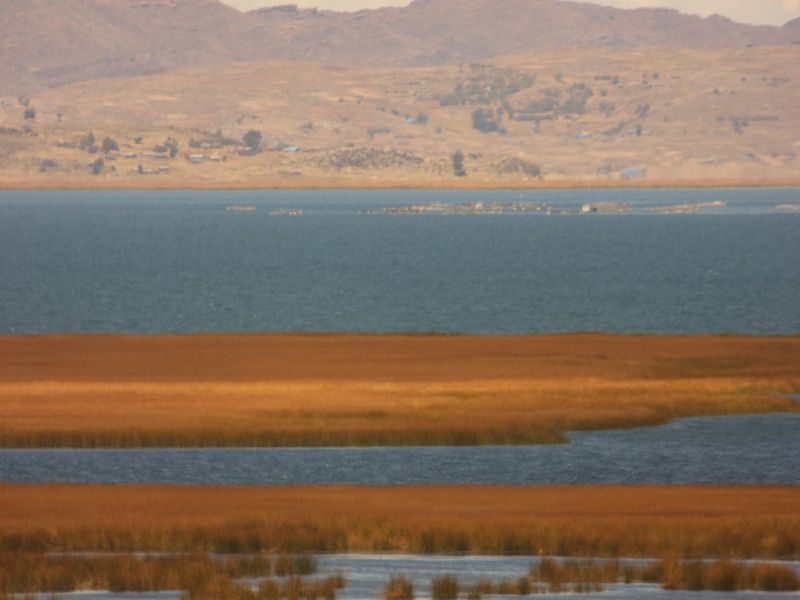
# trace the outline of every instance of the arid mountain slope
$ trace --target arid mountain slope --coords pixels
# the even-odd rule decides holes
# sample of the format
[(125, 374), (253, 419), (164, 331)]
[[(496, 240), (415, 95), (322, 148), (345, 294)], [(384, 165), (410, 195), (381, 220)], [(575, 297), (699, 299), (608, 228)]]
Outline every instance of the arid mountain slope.
[(290, 59), (344, 65), (407, 66), (454, 64), (484, 59), (509, 52), (568, 47), (617, 47), (656, 46), (701, 48), (783, 44), (800, 38), (800, 27), (792, 23), (782, 28), (741, 25), (720, 17), (700, 18), (660, 9), (623, 10), (564, 0), (416, 0), (406, 7), (344, 13), (301, 10), (291, 7), (260, 10), (245, 14), (213, 0), (0, 0), (0, 95), (28, 94), (40, 89), (83, 80), (148, 73), (177, 67), (256, 59)]
[(0, 0), (0, 94), (29, 93), (38, 89), (81, 80), (146, 73), (182, 66), (222, 62), (247, 57), (247, 49), (264, 37), (260, 29), (252, 25), (253, 19), (215, 0)]
[[(27, 108), (16, 99), (0, 99), (0, 181), (8, 185), (17, 180), (22, 185), (212, 185), (365, 185), (390, 182), (406, 185), (497, 185), (573, 181), (595, 184), (635, 181), (796, 179), (800, 173), (800, 82), (792, 67), (800, 62), (800, 45), (731, 49), (652, 49), (644, 48), (545, 50), (498, 57), (478, 64), (425, 67), (339, 67), (284, 61), (257, 61), (187, 68), (152, 75), (81, 82), (33, 95)], [(467, 177), (455, 176), (451, 158), (457, 149), (463, 151)], [(250, 129), (261, 133), (252, 151), (242, 143)], [(34, 109), (36, 117), (25, 121), (24, 112)], [(96, 176), (89, 167), (100, 159)]]
[(665, 9), (622, 10), (593, 4), (559, 0), (416, 0), (407, 7), (345, 13), (329, 13), (285, 7), (255, 11), (249, 14), (262, 18), (273, 35), (264, 42), (271, 57), (377, 65), (432, 65), (477, 60), (510, 52), (568, 47), (623, 47), (646, 46), (706, 48), (772, 44), (790, 41), (788, 32), (775, 27), (742, 25), (718, 16), (704, 19)]

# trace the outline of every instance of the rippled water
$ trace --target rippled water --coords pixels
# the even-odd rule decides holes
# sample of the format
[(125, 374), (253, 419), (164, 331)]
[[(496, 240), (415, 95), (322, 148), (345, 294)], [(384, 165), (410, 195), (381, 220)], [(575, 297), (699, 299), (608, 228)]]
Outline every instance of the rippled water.
[(0, 450), (0, 480), (19, 482), (230, 484), (300, 484), (339, 483), (373, 485), (434, 484), (550, 484), (573, 483), (670, 484), (685, 483), (800, 484), (800, 413), (682, 419), (660, 427), (574, 433), (570, 434), (570, 445), (457, 447), (277, 449)]
[[(800, 188), (690, 190), (459, 191), (155, 192), (0, 192), (0, 332), (88, 332), (310, 331), (523, 333), (572, 331), (800, 333), (800, 268), (800, 213), (780, 213), (776, 205), (800, 202)], [(478, 215), (365, 216), (359, 211), (426, 202), (470, 202), (539, 201), (563, 208), (599, 201), (631, 202), (635, 213), (551, 217), (541, 214)], [(645, 214), (651, 206), (724, 200), (728, 207), (697, 214)], [(274, 217), (269, 214), (282, 206), (303, 209), (303, 217)], [(227, 212), (230, 204), (254, 205), (256, 212)]]

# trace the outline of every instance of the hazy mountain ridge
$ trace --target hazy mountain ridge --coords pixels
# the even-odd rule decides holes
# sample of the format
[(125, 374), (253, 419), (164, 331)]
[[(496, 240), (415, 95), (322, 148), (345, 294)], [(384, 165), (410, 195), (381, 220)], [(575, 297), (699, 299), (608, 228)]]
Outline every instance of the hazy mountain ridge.
[(256, 11), (251, 14), (265, 21), (275, 34), (271, 40), (270, 56), (291, 59), (298, 58), (368, 65), (421, 65), (476, 60), (511, 52), (566, 47), (624, 47), (647, 46), (708, 48), (775, 44), (790, 41), (786, 31), (776, 27), (743, 25), (717, 15), (704, 19), (667, 9), (646, 9), (622, 10), (593, 4), (553, 0), (417, 0), (407, 7), (347, 13), (335, 13), (306, 10), (277, 9)]
[(410, 6), (345, 13), (297, 9), (286, 7), (242, 13), (216, 0), (0, 0), (0, 94), (18, 94), (81, 80), (155, 72), (166, 69), (239, 60), (276, 58), (353, 65), (393, 66), (436, 65), (477, 60), (511, 52), (564, 47), (614, 47), (655, 46), (707, 48), (788, 43), (800, 35), (798, 19), (782, 27), (740, 25), (720, 16), (703, 19), (664, 9), (623, 10), (562, 0), (416, 0)]

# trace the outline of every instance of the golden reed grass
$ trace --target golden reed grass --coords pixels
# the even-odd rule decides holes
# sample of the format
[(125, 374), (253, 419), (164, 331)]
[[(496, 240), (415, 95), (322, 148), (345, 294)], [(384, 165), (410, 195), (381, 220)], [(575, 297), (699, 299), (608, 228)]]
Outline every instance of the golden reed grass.
[(296, 335), (105, 336), (0, 336), (0, 447), (267, 446), (309, 446), (538, 443), (563, 441), (564, 431), (660, 424), (675, 417), (800, 410), (782, 395), (800, 390), (800, 337), (666, 336), (585, 335), (520, 336), (516, 337)]
[[(239, 598), (246, 600), (313, 599), (317, 598), (334, 599), (337, 590), (344, 586), (344, 576), (334, 575), (319, 579), (304, 578), (314, 561), (309, 557), (280, 557), (276, 559), (263, 556), (231, 557), (215, 559), (203, 554), (167, 556), (101, 555), (59, 556), (19, 552), (0, 552), (0, 594), (54, 592), (69, 592), (79, 590), (109, 590), (116, 593), (174, 590), (185, 590), (188, 598)], [(235, 581), (243, 578), (265, 578), (256, 590)], [(289, 577), (281, 580), (271, 579), (276, 576)]]
[[(565, 560), (544, 559), (532, 565), (528, 574), (514, 580), (506, 579), (500, 581), (482, 580), (470, 588), (468, 596), (476, 599), (486, 595), (527, 595), (539, 593), (591, 593), (603, 591), (605, 584), (646, 582), (659, 584), (666, 590), (727, 591), (747, 590), (752, 591), (787, 592), (800, 590), (800, 576), (790, 566), (774, 563), (747, 563), (728, 561), (694, 561), (666, 560), (642, 563), (621, 562), (617, 560)], [(454, 580), (447, 589), (459, 589), (458, 582)]]
[(0, 548), (6, 551), (165, 551), (230, 553), (396, 551), (419, 553), (554, 555), (569, 556), (720, 558), (800, 559), (800, 487), (635, 487), (593, 486), (536, 487), (446, 486), (368, 488), (342, 486), (240, 487), (22, 485), (0, 484)]

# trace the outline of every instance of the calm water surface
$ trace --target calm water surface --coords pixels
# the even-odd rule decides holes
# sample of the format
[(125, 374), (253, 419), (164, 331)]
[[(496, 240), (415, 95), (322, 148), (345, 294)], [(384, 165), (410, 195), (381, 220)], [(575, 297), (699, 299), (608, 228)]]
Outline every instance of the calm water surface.
[[(800, 333), (800, 213), (780, 213), (776, 205), (800, 202), (800, 188), (778, 189), (514, 191), (123, 192), (0, 192), (0, 332), (89, 332), (307, 331), (524, 333), (570, 331)], [(600, 201), (631, 202), (635, 213), (548, 217), (542, 214), (477, 215), (366, 216), (360, 211), (425, 202), (471, 202), (538, 201), (562, 208)], [(718, 200), (727, 202), (726, 208), (681, 215), (645, 214), (653, 206)], [(271, 217), (278, 208), (302, 208), (302, 217)], [(256, 212), (226, 211), (232, 203), (255, 206)]]
[(563, 484), (570, 483), (669, 484), (686, 483), (709, 484), (800, 484), (800, 413), (682, 419), (660, 427), (570, 434), (571, 444), (524, 446), (377, 448), (272, 449), (0, 450), (0, 480), (19, 482), (228, 484), (310, 484), (333, 483), (373, 485), (435, 484)]
[[(777, 212), (778, 204), (800, 203), (800, 189), (628, 190), (453, 192), (428, 191), (210, 192), (0, 192), (0, 333), (92, 332), (296, 331), (526, 333), (586, 330), (625, 332), (725, 332), (789, 334), (800, 332), (800, 214)], [(684, 419), (662, 427), (572, 434), (570, 445), (458, 448), (147, 450), (0, 450), (0, 480), (24, 482), (74, 482), (238, 484), (344, 483), (367, 484), (460, 483), (800, 483), (800, 414)], [(344, 600), (376, 599), (389, 575), (403, 573), (414, 579), (420, 598), (428, 598), (430, 578), (448, 572), (469, 583), (481, 578), (517, 578), (534, 559), (522, 557), (334, 556), (319, 557), (322, 571), (346, 571), (349, 586), (338, 596)], [(364, 216), (360, 211), (425, 202), (474, 202), (532, 201), (563, 208), (601, 201), (632, 202), (635, 212), (626, 215), (548, 216), (536, 214), (461, 216)], [(771, 600), (799, 594), (663, 592), (654, 586), (610, 586), (603, 594), (557, 595), (560, 600), (584, 598), (698, 600), (737, 598)], [(646, 214), (648, 207), (719, 200), (727, 202), (726, 208), (682, 216)], [(93, 592), (61, 595), (72, 600), (177, 600), (181, 593), (111, 594)], [(305, 215), (293, 219), (269, 216), (278, 208), (299, 208)], [(227, 212), (232, 203), (255, 206), (256, 212)]]

